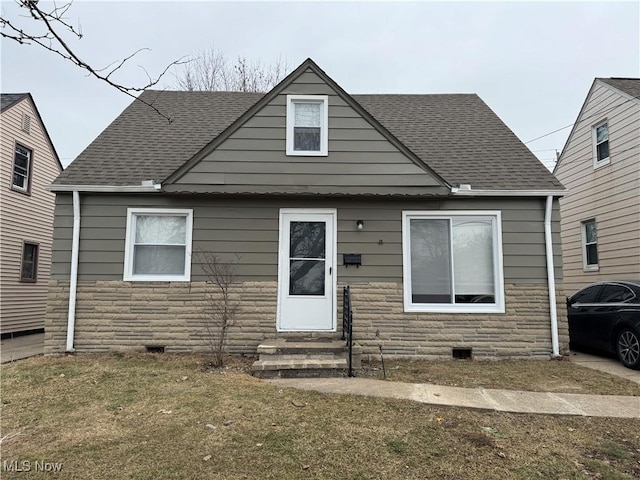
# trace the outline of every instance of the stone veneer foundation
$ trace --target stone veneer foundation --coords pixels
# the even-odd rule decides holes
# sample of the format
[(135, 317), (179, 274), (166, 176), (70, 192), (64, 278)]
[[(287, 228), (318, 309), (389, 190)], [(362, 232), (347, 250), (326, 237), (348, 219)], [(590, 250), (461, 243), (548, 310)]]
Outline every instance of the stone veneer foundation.
[[(546, 285), (505, 285), (506, 314), (492, 314), (404, 313), (402, 285), (395, 283), (362, 282), (350, 284), (354, 317), (354, 340), (362, 346), (364, 357), (378, 357), (380, 344), (386, 357), (452, 358), (452, 348), (471, 348), (474, 359), (521, 358), (548, 358), (551, 352), (551, 340), (548, 295)], [(207, 286), (204, 282), (156, 282), (84, 281), (78, 283), (74, 347), (77, 352), (144, 351), (147, 346), (163, 346), (165, 352), (194, 352), (207, 350), (201, 312), (207, 303), (204, 299)], [(241, 303), (235, 324), (229, 331), (228, 348), (230, 352), (254, 354), (257, 346), (262, 340), (291, 336), (276, 332), (277, 282), (245, 282), (236, 286), (233, 299)], [(61, 353), (65, 351), (69, 287), (69, 282), (53, 280), (49, 283), (44, 354)], [(568, 328), (563, 290), (559, 284), (557, 290), (559, 337), (561, 353), (568, 353)], [(341, 334), (341, 301), (342, 284), (339, 288), (338, 333), (326, 335), (335, 338)]]

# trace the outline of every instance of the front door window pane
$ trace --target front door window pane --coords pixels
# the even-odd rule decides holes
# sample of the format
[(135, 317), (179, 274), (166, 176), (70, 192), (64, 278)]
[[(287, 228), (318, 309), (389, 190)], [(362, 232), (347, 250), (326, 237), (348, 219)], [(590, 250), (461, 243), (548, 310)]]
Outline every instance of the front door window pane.
[(290, 221), (289, 263), (289, 295), (325, 295), (326, 222), (312, 222)]
[(325, 258), (325, 247), (326, 227), (325, 222), (296, 222), (292, 221), (290, 224), (290, 258)]
[(323, 296), (325, 293), (325, 260), (290, 260), (290, 274), (289, 295), (306, 295)]

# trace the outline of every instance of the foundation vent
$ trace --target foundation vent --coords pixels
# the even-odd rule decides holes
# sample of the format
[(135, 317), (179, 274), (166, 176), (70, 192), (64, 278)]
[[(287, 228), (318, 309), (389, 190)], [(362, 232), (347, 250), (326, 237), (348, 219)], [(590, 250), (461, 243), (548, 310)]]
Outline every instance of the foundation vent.
[(453, 348), (452, 351), (452, 355), (454, 359), (469, 360), (473, 359), (472, 358), (472, 349), (470, 348)]

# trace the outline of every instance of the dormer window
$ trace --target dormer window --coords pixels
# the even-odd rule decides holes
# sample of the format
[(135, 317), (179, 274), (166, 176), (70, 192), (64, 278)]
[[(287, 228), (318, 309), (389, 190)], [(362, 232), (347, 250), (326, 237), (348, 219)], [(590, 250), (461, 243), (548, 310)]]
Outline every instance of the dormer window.
[(609, 155), (608, 123), (605, 121), (593, 127), (594, 153), (594, 168), (608, 164), (610, 160)]
[(326, 156), (328, 152), (328, 95), (287, 95), (287, 110), (286, 125), (287, 129), (286, 142), (286, 154), (293, 156)]

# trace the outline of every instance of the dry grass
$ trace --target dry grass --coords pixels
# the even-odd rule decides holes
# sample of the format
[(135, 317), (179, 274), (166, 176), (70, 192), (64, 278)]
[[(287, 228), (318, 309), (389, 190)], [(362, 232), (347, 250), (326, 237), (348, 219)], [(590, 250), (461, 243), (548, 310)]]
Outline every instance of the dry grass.
[[(375, 479), (384, 478), (407, 479), (631, 479), (640, 477), (640, 421), (627, 420), (496, 413), (426, 405), (409, 402), (281, 389), (244, 374), (241, 365), (221, 371), (204, 371), (197, 357), (160, 355), (114, 356), (82, 356), (62, 358), (36, 358), (2, 366), (2, 436), (12, 436), (1, 443), (2, 462), (42, 461), (63, 463), (60, 479), (183, 479), (200, 478)], [(33, 472), (11, 473), (4, 471), (1, 478), (51, 478), (51, 474)]]
[[(414, 383), (428, 383), (469, 388), (486, 388), (545, 392), (640, 396), (640, 385), (625, 379), (583, 367), (568, 361), (522, 360), (478, 361), (461, 360), (441, 361), (386, 360), (387, 380)], [(370, 362), (364, 364), (362, 375), (378, 378), (383, 378), (382, 362)]]

